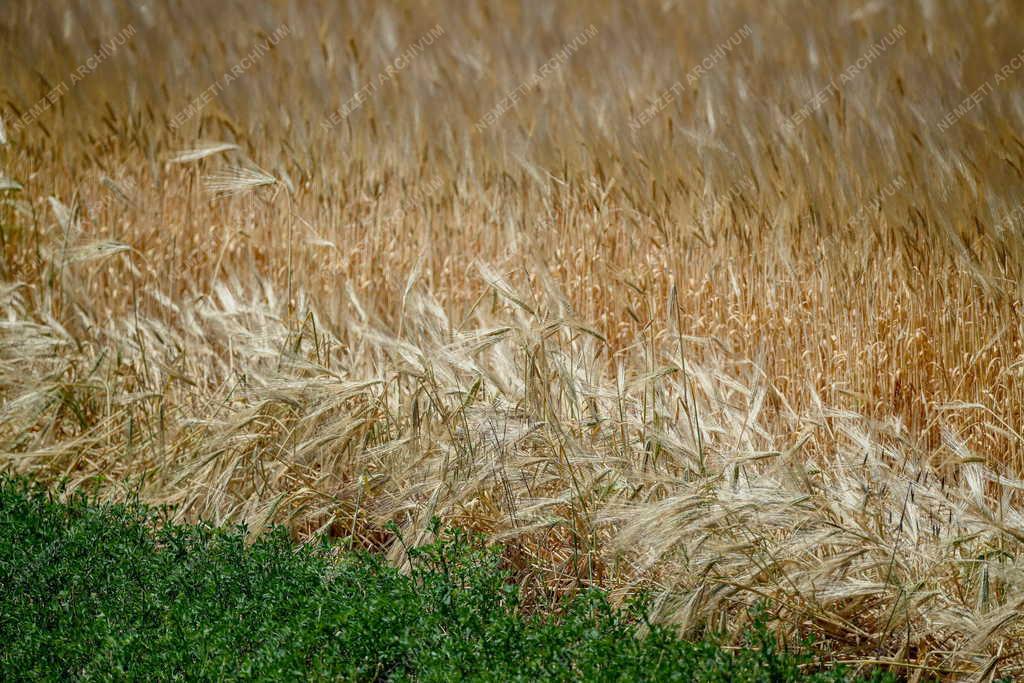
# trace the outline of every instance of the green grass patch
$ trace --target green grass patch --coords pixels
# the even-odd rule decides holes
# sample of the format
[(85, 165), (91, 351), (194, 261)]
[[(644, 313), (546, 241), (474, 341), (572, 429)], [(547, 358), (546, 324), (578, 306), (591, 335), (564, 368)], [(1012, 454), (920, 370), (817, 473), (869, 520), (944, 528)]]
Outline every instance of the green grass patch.
[[(98, 505), (78, 496), (65, 505), (21, 481), (1, 481), (0, 486), (0, 679), (130, 679), (149, 680), (194, 679), (509, 680), (855, 681), (845, 670), (816, 671), (813, 654), (783, 651), (760, 621), (747, 635), (747, 648), (725, 649), (712, 638), (699, 642), (685, 642), (668, 630), (654, 625), (644, 639), (635, 636), (642, 609), (614, 610), (597, 590), (580, 595), (552, 615), (527, 614), (496, 553), (460, 531), (446, 532), (435, 544), (412, 551), (413, 575), (403, 576), (374, 555), (351, 551), (332, 557), (327, 547), (297, 546), (279, 529), (246, 546), (243, 529), (162, 523), (158, 512), (138, 505)], [(871, 680), (888, 680), (879, 672)]]

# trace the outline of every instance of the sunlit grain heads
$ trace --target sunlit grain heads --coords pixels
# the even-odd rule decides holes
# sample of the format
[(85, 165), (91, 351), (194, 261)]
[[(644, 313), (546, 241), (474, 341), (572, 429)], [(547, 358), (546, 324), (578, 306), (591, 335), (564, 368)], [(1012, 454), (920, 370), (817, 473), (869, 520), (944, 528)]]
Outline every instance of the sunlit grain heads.
[[(994, 659), (1016, 677), (1024, 467), (1021, 303), (1024, 243), (1019, 237), (1022, 116), (1010, 85), (988, 89), (956, 126), (940, 133), (934, 123), (1020, 50), (1007, 5), (965, 8), (955, 3), (873, 3), (852, 14), (811, 3), (693, 3), (492, 5), (483, 10), (417, 4), (398, 14), (384, 5), (311, 2), (300, 13), (271, 3), (240, 17), (210, 5), (154, 6), (131, 86), (109, 65), (4, 147), (0, 196), (0, 466), (80, 487), (102, 473), (106, 492), (136, 481), (145, 500), (173, 504), (179, 516), (290, 527), (298, 539), (333, 530), (385, 551), (393, 521), (414, 541), (426, 539), (432, 514), (486, 531), (507, 546), (516, 577), (544, 598), (600, 583), (621, 596), (652, 590), (657, 617), (686, 629), (741, 630), (746, 606), (766, 600), (787, 637), (823, 636), (826, 650), (849, 661), (904, 661), (929, 672), (977, 671)], [(41, 13), (8, 47), (52, 83), (14, 67), (4, 96), (24, 111), (74, 66), (75, 41), (102, 37), (74, 2), (75, 33)], [(301, 40), (283, 40), (189, 119), (200, 131), (186, 143), (157, 123), (178, 89), (197, 94), (252, 49), (254, 36), (286, 21)], [(416, 68), (398, 70), (393, 60), (445, 10), (444, 38), (415, 53)], [(602, 28), (571, 54), (567, 42), (589, 25)], [(346, 119), (323, 112), (361, 91)], [(88, 203), (89, 177), (110, 204)], [(867, 53), (896, 26), (907, 33)], [(789, 133), (784, 116), (806, 108)]]
[(10, 178), (1, 174), (0, 175), (0, 191), (19, 191), (23, 189), (21, 184)]
[(238, 145), (232, 143), (218, 142), (208, 142), (191, 149), (181, 151), (171, 156), (168, 161), (172, 163), (184, 164), (196, 161), (221, 153), (239, 149)]
[(258, 188), (275, 185), (278, 181), (275, 177), (258, 168), (245, 166), (232, 166), (221, 170), (215, 171), (203, 177), (204, 188), (217, 196), (229, 196), (242, 194)]

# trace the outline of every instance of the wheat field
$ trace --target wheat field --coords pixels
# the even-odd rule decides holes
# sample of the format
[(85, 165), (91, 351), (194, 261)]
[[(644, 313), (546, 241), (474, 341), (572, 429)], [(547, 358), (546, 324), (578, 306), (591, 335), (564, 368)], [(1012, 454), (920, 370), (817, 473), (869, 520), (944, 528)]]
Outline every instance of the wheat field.
[(402, 558), (395, 538), (426, 543), (432, 516), (488, 534), (538, 605), (588, 586), (605, 587), (619, 601), (650, 590), (656, 618), (690, 634), (742, 630), (750, 607), (763, 601), (787, 643), (812, 635), (835, 661), (888, 666), (912, 679), (1024, 676), (1024, 325), (1024, 11), (1012, 0), (585, 2), (78, 2), (11, 1), (0, 6), (0, 229), (0, 470), (170, 506), (177, 518), (248, 524), (253, 535), (279, 522), (303, 540), (327, 534)]

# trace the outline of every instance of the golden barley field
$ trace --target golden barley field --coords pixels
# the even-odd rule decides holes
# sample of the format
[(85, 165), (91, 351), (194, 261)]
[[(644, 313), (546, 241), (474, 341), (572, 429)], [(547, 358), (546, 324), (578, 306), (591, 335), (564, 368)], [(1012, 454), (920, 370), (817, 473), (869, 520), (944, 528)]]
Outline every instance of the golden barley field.
[(913, 680), (1024, 677), (1024, 51), (1024, 7), (1012, 0), (521, 2), (32, 2), (0, 4), (0, 250), (0, 470), (118, 497), (133, 492), (185, 519), (291, 527), (299, 540), (329, 533), (399, 557), (392, 521), (411, 542), (425, 542), (432, 517), (487, 533), (538, 604), (595, 584), (621, 600), (651, 590), (656, 618), (689, 633), (742, 630), (750, 606), (763, 601), (788, 643), (812, 634), (835, 661), (887, 666)]

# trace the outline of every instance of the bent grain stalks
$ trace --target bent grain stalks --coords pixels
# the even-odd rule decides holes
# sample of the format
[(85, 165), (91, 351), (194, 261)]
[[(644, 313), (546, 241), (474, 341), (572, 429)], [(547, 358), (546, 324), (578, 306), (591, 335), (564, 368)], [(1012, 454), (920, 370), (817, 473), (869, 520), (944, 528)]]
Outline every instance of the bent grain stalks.
[[(749, 606), (764, 600), (785, 638), (817, 635), (834, 658), (953, 678), (1022, 675), (1024, 576), (1024, 329), (1020, 323), (1024, 246), (1019, 226), (1024, 148), (1018, 65), (1024, 24), (1014, 3), (639, 3), (427, 3), (398, 10), (384, 3), (251, 3), (4, 3), (0, 8), (0, 50), (9, 73), (0, 90), (0, 468), (121, 496), (132, 490), (185, 518), (291, 527), (297, 538), (346, 537), (403, 561), (390, 522), (409, 543), (425, 542), (433, 516), (489, 533), (538, 604), (590, 584), (607, 587), (617, 601), (651, 589), (656, 617), (690, 634), (713, 628), (740, 633)], [(539, 81), (530, 77), (591, 24), (596, 31), (585, 47)], [(71, 84), (96, 48), (130, 25), (132, 38)], [(406, 47), (440, 24), (445, 36), (388, 71)], [(223, 77), (282, 26), (289, 31), (227, 83)], [(483, 131), (473, 125), (513, 90), (517, 102)], [(320, 125), (359, 91), (362, 103), (334, 126)], [(900, 37), (866, 61), (865, 52), (900, 26)], [(984, 92), (984, 102), (959, 113), (966, 92)], [(169, 126), (199, 96), (204, 106)]]
[[(928, 449), (896, 419), (880, 420), (824, 406), (800, 412), (790, 409), (755, 363), (739, 362), (699, 341), (662, 329), (649, 366), (604, 358), (604, 341), (564, 314), (563, 299), (534, 300), (491, 281), (494, 307), (457, 330), (428, 291), (415, 285), (407, 292), (402, 338), (366, 320), (351, 320), (344, 344), (312, 314), (292, 328), (272, 287), (219, 289), (213, 297), (173, 302), (156, 291), (146, 295), (159, 315), (97, 320), (83, 301), (76, 305), (77, 338), (55, 320), (34, 318), (40, 304), (25, 286), (3, 292), (3, 458), (8, 467), (43, 480), (69, 479), (72, 488), (104, 482), (112, 493), (137, 488), (147, 500), (176, 505), (177, 516), (247, 523), (255, 534), (271, 522), (290, 524), (300, 536), (352, 536), (370, 547), (387, 543), (386, 522), (398, 522), (405, 537), (424, 541), (433, 516), (482, 529), (515, 547), (519, 570), (559, 592), (596, 583), (623, 595), (654, 585), (658, 617), (689, 631), (738, 623), (746, 607), (766, 598), (791, 629), (835, 639), (850, 658), (914, 660), (918, 653), (944, 651), (940, 670), (981, 664), (1001, 642), (1005, 657), (1024, 595), (1019, 564), (1024, 525), (1017, 494), (1024, 482), (990, 467), (948, 426), (938, 447)], [(64, 268), (66, 279), (83, 276), (81, 262)], [(92, 259), (129, 257), (97, 250)]]

